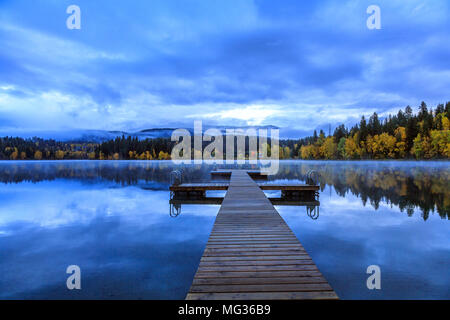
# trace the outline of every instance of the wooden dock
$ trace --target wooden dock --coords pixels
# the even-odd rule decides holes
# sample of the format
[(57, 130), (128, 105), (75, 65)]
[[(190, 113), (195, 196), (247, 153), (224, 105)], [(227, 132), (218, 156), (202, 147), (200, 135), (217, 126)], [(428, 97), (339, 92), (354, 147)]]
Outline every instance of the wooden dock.
[[(267, 174), (264, 173), (259, 170), (245, 170), (245, 171), (250, 177), (255, 178), (267, 178)], [(223, 169), (225, 170), (216, 170), (211, 172), (211, 174), (213, 177), (215, 176), (230, 177), (233, 171), (237, 171), (235, 170), (229, 170)]]
[(229, 184), (215, 223), (186, 300), (210, 299), (337, 299), (337, 296), (293, 233), (260, 188), (244, 170), (232, 170)]
[[(279, 199), (284, 202), (288, 199), (293, 200), (291, 199), (301, 200), (304, 202), (315, 202), (320, 188), (316, 185), (296, 184), (284, 184), (262, 183), (258, 183), (257, 186), (262, 190), (276, 190), (281, 191), (282, 197)], [(171, 185), (169, 189), (171, 192), (171, 199), (184, 200), (191, 197), (196, 197), (207, 201), (206, 195), (206, 191), (227, 191), (230, 185), (231, 184), (222, 182), (220, 183), (187, 183)]]
[[(172, 199), (168, 202), (171, 204), (186, 205), (221, 205), (223, 201), (223, 197), (206, 197), (204, 198), (200, 198), (198, 199), (194, 198)], [(292, 200), (288, 200), (280, 198), (273, 197), (269, 197), (268, 200), (275, 206), (320, 206), (320, 201), (310, 201)]]
[[(185, 183), (183, 184), (170, 186), (170, 191), (185, 192), (193, 191), (197, 191), (228, 190), (230, 183)], [(301, 184), (293, 184), (289, 185), (285, 184), (268, 184), (258, 183), (257, 186), (262, 190), (270, 190), (293, 191), (318, 191), (320, 186)]]

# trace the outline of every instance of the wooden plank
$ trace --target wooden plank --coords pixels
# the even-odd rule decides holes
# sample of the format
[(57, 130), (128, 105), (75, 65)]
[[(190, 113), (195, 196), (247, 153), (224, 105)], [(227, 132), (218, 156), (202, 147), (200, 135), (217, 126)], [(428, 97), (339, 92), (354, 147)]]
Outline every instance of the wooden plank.
[(240, 284), (243, 285), (258, 284), (286, 284), (321, 283), (327, 283), (322, 276), (306, 276), (304, 277), (283, 277), (251, 278), (250, 277), (246, 278), (198, 278), (194, 279), (192, 285), (216, 285), (214, 284), (223, 285), (236, 285)]
[(278, 255), (288, 255), (297, 254), (295, 255), (307, 254), (306, 251), (300, 248), (286, 248), (282, 249), (262, 248), (253, 249), (251, 248), (247, 249), (235, 248), (218, 248), (212, 249), (205, 250), (204, 256), (249, 256)]
[(221, 241), (232, 240), (277, 240), (296, 239), (295, 235), (293, 234), (287, 233), (286, 235), (280, 234), (268, 234), (254, 235), (238, 234), (222, 235), (218, 235), (214, 233), (213, 235), (212, 233), (209, 240)]
[(299, 191), (316, 191), (320, 190), (320, 187), (316, 185), (307, 185), (297, 184), (287, 185), (267, 184), (259, 184), (260, 189), (263, 190), (270, 190)]
[(276, 260), (243, 260), (245, 261), (233, 260), (209, 261), (205, 261), (205, 260), (201, 262), (199, 268), (216, 267), (239, 266), (282, 266), (305, 265), (314, 265), (314, 262), (310, 259), (298, 259), (292, 258), (289, 260), (284, 259)]
[(258, 271), (296, 271), (298, 270), (313, 271), (318, 269), (315, 265), (275, 265), (273, 266), (199, 266), (198, 271), (202, 272), (223, 271), (236, 272), (241, 271), (245, 272)]
[(325, 300), (336, 299), (338, 298), (334, 291), (312, 292), (286, 292), (282, 291), (280, 292), (256, 292), (224, 293), (189, 293), (186, 298), (188, 300), (291, 300), (295, 299), (300, 300), (316, 300), (321, 299)]
[(213, 244), (208, 244), (207, 248), (214, 249), (219, 249), (236, 248), (249, 249), (256, 248), (260, 249), (261, 248), (271, 248), (282, 249), (291, 248), (296, 249), (294, 248), (299, 248), (297, 244), (219, 244), (221, 245)]
[(277, 284), (240, 284), (222, 285), (218, 284), (210, 285), (192, 285), (190, 292), (193, 293), (205, 293), (209, 292), (214, 293), (227, 293), (238, 292), (283, 292), (301, 292), (324, 291), (331, 291), (332, 289), (328, 283), (279, 283)]
[[(279, 185), (268, 185), (260, 186), (250, 178), (246, 171), (231, 170), (228, 189), (223, 201), (191, 287), (185, 299), (336, 299), (337, 296), (301, 244), (261, 189), (279, 187)], [(303, 190), (312, 191), (318, 190), (313, 186), (293, 186)]]
[(237, 255), (245, 253), (274, 253), (272, 254), (281, 253), (284, 255), (292, 253), (306, 253), (305, 248), (297, 247), (271, 248), (265, 248), (267, 247), (259, 248), (255, 248), (249, 247), (251, 248), (231, 247), (222, 247), (218, 248), (209, 248), (203, 252), (206, 255), (211, 255), (225, 253), (229, 254), (233, 254)]
[[(175, 198), (170, 200), (170, 204), (179, 204), (183, 205), (183, 204), (187, 205), (191, 204), (196, 205), (220, 205), (223, 201), (223, 197), (211, 197), (207, 197), (199, 198), (200, 199), (180, 198), (181, 199)], [(320, 201), (306, 201), (293, 199), (289, 199), (270, 197), (269, 200), (274, 206), (320, 206)]]
[(309, 277), (307, 276), (316, 277), (323, 276), (318, 270), (313, 271), (309, 270), (305, 271), (306, 270), (296, 270), (294, 271), (263, 271), (257, 272), (253, 271), (235, 272), (228, 272), (224, 271), (218, 272), (198, 272), (194, 279), (201, 278), (258, 278), (263, 277), (261, 278), (274, 277)]
[[(201, 258), (201, 262), (224, 261), (259, 261), (263, 260), (274, 261), (287, 260), (291, 260), (293, 259), (293, 255), (278, 256), (274, 255), (270, 256), (266, 256), (262, 255), (264, 256), (225, 256), (227, 257), (219, 256), (204, 256)], [(309, 256), (305, 254), (304, 256), (298, 255), (294, 255), (295, 260), (310, 260), (312, 261), (310, 257)]]
[(309, 259), (309, 255), (304, 251), (282, 250), (284, 251), (223, 251), (213, 252), (209, 251), (204, 253), (203, 257), (237, 257), (235, 258), (244, 257), (252, 257), (256, 259), (257, 257), (276, 256), (282, 256), (295, 254), (297, 256), (301, 256), (306, 255)]
[(256, 241), (276, 240), (293, 240), (297, 239), (293, 236), (289, 235), (284, 236), (282, 235), (271, 235), (251, 236), (235, 235), (231, 235), (229, 236), (211, 236), (209, 240), (212, 241), (222, 241), (224, 242), (230, 240), (237, 241), (251, 241), (258, 240)]
[[(230, 184), (226, 183), (185, 183), (177, 185), (171, 185), (169, 188), (170, 191), (205, 191), (216, 190), (221, 191), (228, 190)], [(316, 185), (294, 184), (268, 184), (260, 183), (258, 185), (261, 190), (268, 190), (303, 191), (316, 191), (320, 190), (320, 187)], [(247, 194), (239, 197), (239, 192), (235, 192), (236, 199), (243, 198), (248, 195), (253, 194), (257, 195), (257, 192), (254, 190), (248, 190)]]
[(225, 244), (223, 245), (236, 244), (241, 244), (245, 245), (252, 244), (288, 244), (288, 243), (292, 244), (296, 244), (295, 238), (288, 238), (284, 239), (252, 239), (245, 239), (241, 240), (237, 239), (229, 239), (228, 241), (221, 239), (223, 240), (218, 240), (210, 239), (207, 244), (216, 245), (220, 245)]
[(214, 243), (215, 244), (208, 243), (207, 246), (208, 249), (226, 249), (241, 248), (242, 250), (236, 250), (239, 251), (244, 251), (244, 250), (251, 251), (271, 249), (275, 251), (280, 250), (287, 250), (304, 249), (304, 248), (294, 243), (287, 243), (269, 244), (265, 243), (257, 244), (230, 244), (224, 243), (220, 244)]
[[(232, 172), (235, 172), (235, 170), (216, 170), (209, 173), (213, 176), (223, 176), (227, 177), (231, 176)], [(258, 170), (245, 170), (245, 173), (253, 177), (267, 177), (267, 174)]]
[(232, 252), (281, 252), (288, 251), (292, 252), (299, 251), (306, 252), (304, 248), (298, 245), (294, 245), (296, 246), (292, 246), (258, 247), (252, 247), (254, 246), (248, 247), (226, 247), (212, 248), (208, 246), (205, 250), (204, 253), (209, 253)]
[(228, 188), (228, 183), (189, 183), (191, 184), (187, 184), (171, 185), (169, 188), (170, 191), (195, 191), (222, 190), (227, 190)]

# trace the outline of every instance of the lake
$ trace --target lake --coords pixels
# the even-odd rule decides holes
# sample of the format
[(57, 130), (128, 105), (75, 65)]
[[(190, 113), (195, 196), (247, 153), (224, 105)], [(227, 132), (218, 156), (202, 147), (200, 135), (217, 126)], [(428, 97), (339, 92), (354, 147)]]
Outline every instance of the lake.
[[(219, 209), (219, 205), (182, 205), (178, 216), (170, 215), (169, 196), (169, 176), (171, 171), (180, 168), (169, 161), (2, 161), (0, 165), (0, 299), (185, 299)], [(281, 161), (279, 173), (270, 177), (269, 183), (304, 183), (308, 170), (320, 172), (320, 205), (315, 216), (309, 215), (305, 206), (275, 206), (341, 299), (450, 299), (450, 175), (449, 162), (379, 161), (293, 161)], [(202, 164), (183, 167), (183, 182), (209, 181), (209, 172), (218, 166)], [(68, 290), (66, 267), (77, 264), (81, 269), (81, 290)], [(368, 290), (366, 268), (377, 264), (381, 270), (381, 290)]]

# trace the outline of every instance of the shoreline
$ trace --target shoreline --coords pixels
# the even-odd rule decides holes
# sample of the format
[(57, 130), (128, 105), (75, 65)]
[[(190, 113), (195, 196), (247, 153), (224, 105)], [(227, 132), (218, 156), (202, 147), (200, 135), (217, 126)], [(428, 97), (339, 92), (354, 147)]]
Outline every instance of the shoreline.
[[(363, 162), (450, 162), (450, 159), (351, 159), (353, 160), (347, 159), (281, 159), (279, 160), (273, 160), (282, 162), (285, 161), (319, 162), (356, 162), (354, 163)], [(21, 163), (32, 162), (173, 162), (172, 160), (162, 159), (143, 160), (139, 159), (119, 159), (117, 160), (111, 159), (55, 159), (33, 160), (28, 159), (24, 160), (0, 160), (0, 163), (13, 162)], [(207, 164), (228, 165), (248, 165), (248, 159), (245, 159), (246, 163), (242, 164), (233, 163), (235, 164), (218, 163), (212, 160), (204, 160), (200, 163), (194, 163), (193, 159), (189, 165)], [(250, 164), (253, 165), (258, 165), (256, 164)], [(227, 160), (223, 160), (224, 162)]]

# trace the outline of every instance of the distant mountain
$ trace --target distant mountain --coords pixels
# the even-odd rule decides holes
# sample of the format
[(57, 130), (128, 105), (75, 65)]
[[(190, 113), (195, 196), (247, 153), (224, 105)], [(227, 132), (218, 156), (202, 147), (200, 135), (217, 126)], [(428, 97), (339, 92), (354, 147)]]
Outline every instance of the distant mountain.
[[(30, 138), (37, 137), (45, 139), (53, 139), (58, 141), (91, 142), (99, 143), (119, 137), (123, 136), (127, 137), (130, 136), (140, 138), (138, 139), (170, 138), (173, 132), (177, 128), (150, 128), (134, 132), (118, 131), (71, 129), (66, 131), (21, 131), (12, 133), (10, 132), (4, 132), (0, 131), (0, 136), (16, 136), (24, 138)], [(245, 131), (249, 129), (266, 129), (270, 131), (269, 129), (279, 129), (278, 127), (270, 125), (264, 126), (203, 126), (203, 132), (209, 129), (213, 128), (221, 130), (225, 134), (226, 129), (241, 129)], [(193, 128), (186, 129), (193, 135), (194, 131)]]
[(172, 132), (176, 129), (172, 128), (150, 128), (152, 129), (147, 129), (141, 130), (137, 132), (127, 134), (133, 137), (138, 137), (139, 139), (156, 138), (170, 138), (172, 134)]

